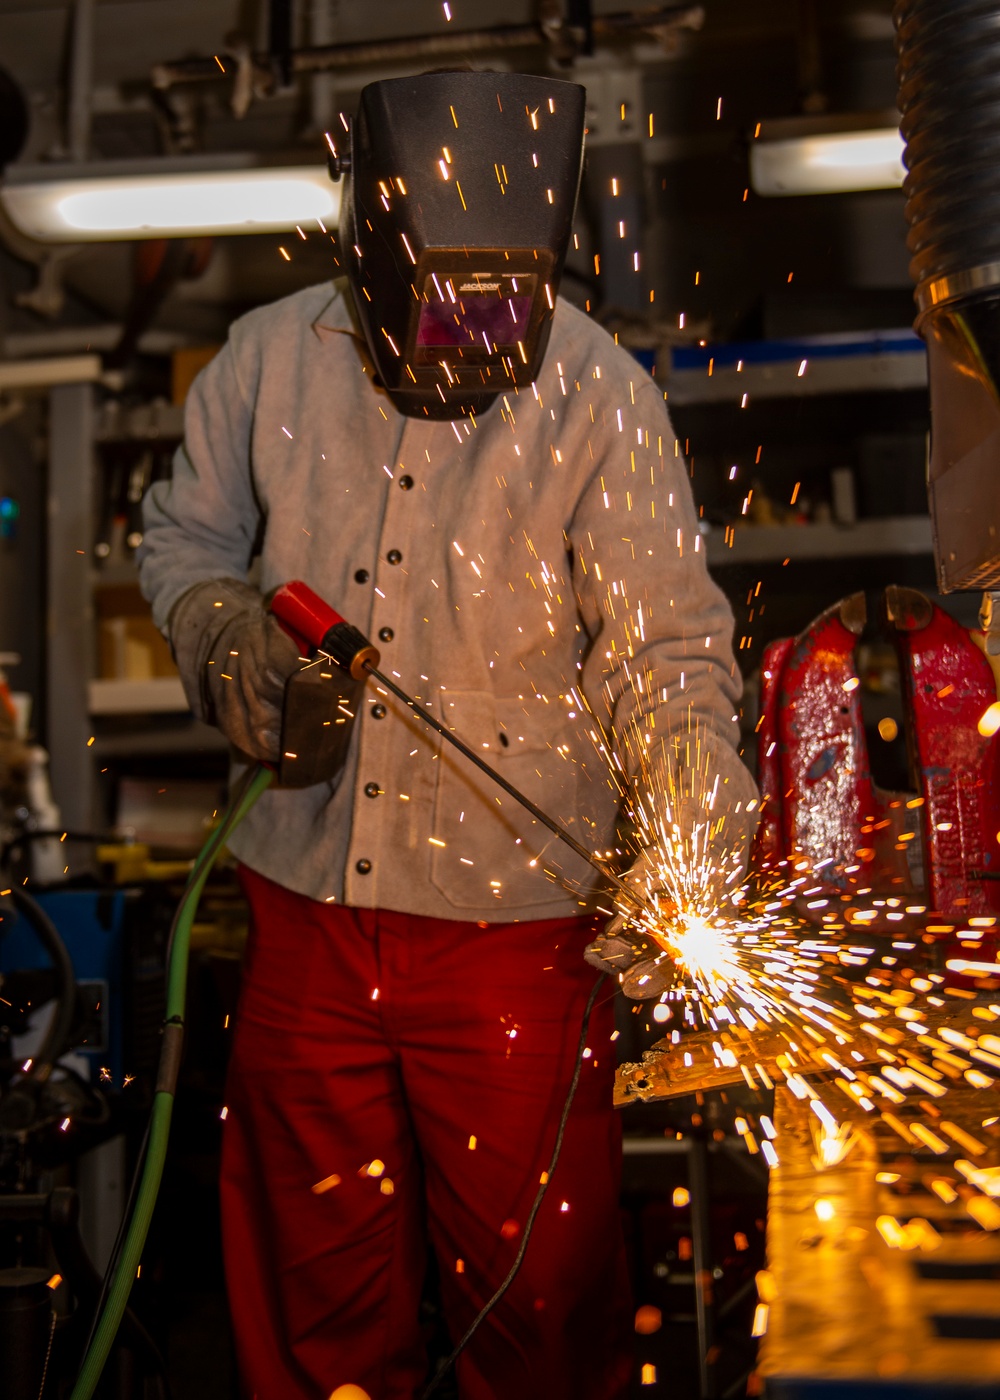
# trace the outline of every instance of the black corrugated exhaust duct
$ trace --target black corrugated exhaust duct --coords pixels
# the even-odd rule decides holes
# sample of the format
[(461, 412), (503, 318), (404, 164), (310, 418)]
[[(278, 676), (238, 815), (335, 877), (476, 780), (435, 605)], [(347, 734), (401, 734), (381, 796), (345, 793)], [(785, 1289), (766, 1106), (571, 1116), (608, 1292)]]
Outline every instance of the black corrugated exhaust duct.
[(898, 99), (905, 150), (908, 239), (918, 310), (916, 325), (928, 347), (932, 429), (928, 482), (939, 586), (943, 592), (965, 589), (1000, 590), (1000, 3), (983, 0), (897, 0), (893, 14), (897, 37)]

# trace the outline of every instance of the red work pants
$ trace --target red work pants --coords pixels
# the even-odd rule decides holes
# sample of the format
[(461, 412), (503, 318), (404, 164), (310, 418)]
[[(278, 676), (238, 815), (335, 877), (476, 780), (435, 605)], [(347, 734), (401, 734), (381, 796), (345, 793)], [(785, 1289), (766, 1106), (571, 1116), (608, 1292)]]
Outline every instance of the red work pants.
[[(595, 927), (587, 918), (485, 925), (320, 904), (244, 869), (251, 930), (228, 1085), (221, 1182), (225, 1264), (239, 1364), (247, 1400), (326, 1400), (337, 1386), (353, 1382), (376, 1400), (413, 1400), (425, 1381), (427, 1364), (418, 1323), (428, 1235), (439, 1264), (447, 1324), (456, 1341), (508, 1272), (550, 1153), (573, 1069), (584, 1005), (597, 975), (581, 958)], [(621, 1400), (629, 1385), (631, 1310), (619, 1211), (620, 1131), (611, 1105), (614, 1059), (611, 984), (591, 1015), (588, 1047), (560, 1158), (514, 1284), (473, 1338), (457, 1365), (462, 1400)]]

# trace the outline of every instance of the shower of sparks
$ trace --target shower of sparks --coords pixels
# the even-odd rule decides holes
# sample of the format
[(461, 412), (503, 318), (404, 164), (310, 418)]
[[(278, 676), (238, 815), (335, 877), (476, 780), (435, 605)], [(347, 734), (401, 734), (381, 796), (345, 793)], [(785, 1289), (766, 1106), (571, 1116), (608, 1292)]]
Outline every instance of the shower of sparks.
[[(695, 723), (688, 731), (663, 734), (637, 718), (615, 742), (590, 713), (592, 739), (604, 759), (633, 828), (635, 865), (629, 879), (639, 899), (614, 901), (633, 933), (653, 946), (637, 991), (648, 978), (657, 997), (650, 1018), (672, 1028), (642, 1063), (620, 1072), (640, 1089), (663, 1075), (650, 1097), (742, 1080), (754, 1091), (783, 1085), (810, 1110), (816, 1170), (836, 1167), (850, 1154), (862, 1130), (880, 1121), (904, 1151), (934, 1154), (941, 1165), (934, 1192), (962, 1195), (966, 1212), (985, 1229), (1000, 1228), (1000, 1168), (975, 1165), (986, 1144), (948, 1113), (947, 1092), (991, 1088), (1000, 1074), (1000, 971), (996, 916), (976, 916), (940, 923), (914, 895), (883, 893), (861, 884), (866, 866), (800, 859), (779, 862), (742, 883), (743, 814), (715, 815), (718, 795), (712, 736)], [(776, 1166), (780, 1155), (770, 1120), (759, 1118), (759, 1133), (743, 1118), (735, 1124), (749, 1150)], [(631, 676), (636, 702), (647, 700), (655, 687), (648, 674)]]
[[(620, 909), (660, 950), (655, 959), (670, 981), (657, 1006), (667, 1007), (676, 1028), (650, 1055), (664, 1054), (670, 1092), (681, 1092), (741, 1076), (752, 1090), (783, 1084), (813, 1113), (814, 1164), (818, 1170), (839, 1165), (855, 1146), (858, 1122), (882, 1120), (906, 1150), (958, 1155), (952, 1167), (939, 1175), (936, 1194), (965, 1194), (968, 1213), (994, 1216), (977, 1198), (1000, 1196), (1000, 1168), (979, 1169), (969, 1161), (988, 1149), (981, 1139), (947, 1117), (947, 1091), (992, 1088), (1000, 1067), (1000, 964), (995, 959), (995, 918), (948, 926), (948, 934), (967, 947), (989, 939), (990, 959), (939, 959), (940, 941), (923, 942), (927, 910), (898, 897), (874, 898), (829, 863), (785, 862), (720, 903), (710, 898), (699, 908), (698, 889), (708, 890), (704, 837), (682, 837), (677, 832), (653, 854), (646, 847), (647, 909), (640, 917), (622, 901)], [(778, 1164), (770, 1122), (760, 1118), (764, 1154), (771, 1165)], [(653, 1072), (648, 1061), (632, 1068), (633, 1080)], [(957, 973), (979, 979), (976, 991), (958, 983)], [(752, 1152), (759, 1146), (749, 1130), (743, 1137)], [(693, 871), (687, 861), (702, 847)], [(727, 868), (723, 855), (714, 872)]]
[(738, 984), (741, 974), (738, 952), (726, 931), (703, 916), (684, 910), (679, 911), (658, 927), (654, 923), (653, 930), (664, 948), (691, 977), (696, 985), (705, 989), (706, 994), (724, 996), (728, 986)]

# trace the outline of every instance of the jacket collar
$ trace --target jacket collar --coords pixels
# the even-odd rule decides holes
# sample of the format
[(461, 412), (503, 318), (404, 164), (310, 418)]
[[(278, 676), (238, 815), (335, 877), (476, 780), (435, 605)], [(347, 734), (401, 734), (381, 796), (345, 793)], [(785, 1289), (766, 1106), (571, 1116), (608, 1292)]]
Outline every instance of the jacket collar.
[(364, 340), (364, 335), (357, 318), (348, 282), (345, 278), (337, 278), (332, 281), (332, 295), (312, 324), (313, 329), (322, 340), (326, 333), (347, 333)]

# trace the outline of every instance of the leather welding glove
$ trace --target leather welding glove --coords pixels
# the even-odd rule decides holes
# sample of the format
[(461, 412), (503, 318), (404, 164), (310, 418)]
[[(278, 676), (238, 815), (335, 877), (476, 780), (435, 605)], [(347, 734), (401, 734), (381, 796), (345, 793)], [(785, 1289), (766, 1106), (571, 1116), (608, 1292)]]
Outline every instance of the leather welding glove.
[[(654, 937), (626, 914), (619, 913), (609, 921), (602, 933), (585, 951), (585, 960), (598, 969), (616, 977), (625, 995), (636, 1000), (656, 999), (676, 983), (676, 973), (671, 958)], [(730, 812), (724, 824), (725, 835), (720, 834), (710, 840), (700, 859), (709, 875), (706, 885), (699, 893), (698, 905), (708, 911), (714, 906), (724, 907), (741, 885), (745, 876), (750, 842), (757, 825), (756, 818), (741, 809), (740, 813)], [(664, 890), (665, 881), (658, 863), (648, 850), (642, 853), (623, 878), (655, 916), (668, 920), (676, 906), (669, 893)]]
[(168, 634), (188, 702), (196, 716), (219, 729), (239, 751), (258, 761), (273, 763), (279, 759), (283, 699), (286, 681), (303, 666), (299, 649), (268, 610), (259, 590), (238, 580), (223, 578), (197, 584), (176, 601), (168, 620)]
[[(626, 915), (619, 913), (610, 920), (603, 931), (585, 950), (585, 960), (597, 969), (615, 977), (627, 997), (638, 1000), (657, 998), (674, 983), (675, 975), (669, 956), (652, 936)], [(645, 850), (622, 878), (636, 893), (643, 906), (660, 915), (668, 917), (674, 905), (661, 889), (663, 882), (654, 859)]]

